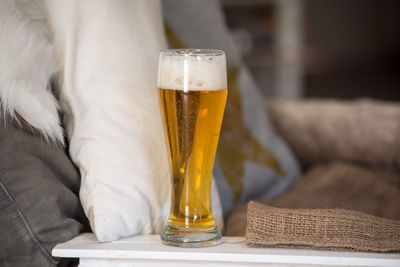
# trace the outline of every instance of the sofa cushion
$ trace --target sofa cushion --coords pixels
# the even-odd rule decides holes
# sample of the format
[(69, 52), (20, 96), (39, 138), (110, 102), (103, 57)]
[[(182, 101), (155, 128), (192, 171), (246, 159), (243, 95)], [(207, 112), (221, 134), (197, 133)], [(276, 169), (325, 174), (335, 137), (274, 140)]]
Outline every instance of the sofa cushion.
[(36, 131), (28, 130), (25, 124), (18, 125), (14, 122), (5, 123), (3, 118), (0, 118), (0, 238), (0, 266), (55, 266), (59, 260), (51, 257), (51, 250), (56, 244), (64, 242), (77, 235), (85, 229), (86, 220), (77, 195), (80, 182), (79, 174), (68, 158), (62, 146), (48, 143)]
[[(70, 157), (80, 169), (82, 181), (80, 192), (80, 200), (94, 232), (99, 240), (105, 242), (137, 234), (160, 233), (167, 220), (170, 202), (170, 171), (167, 148), (163, 128), (157, 85), (157, 68), (159, 52), (167, 45), (163, 33), (160, 1), (104, 1), (89, 0), (85, 1), (49, 1), (49, 21), (52, 26), (61, 69), (59, 78), (60, 100), (64, 110), (66, 130), (70, 141)], [(213, 200), (220, 206), (218, 196), (214, 194)], [(216, 217), (216, 222), (222, 222), (222, 215)]]
[(221, 7), (218, 1), (212, 0), (199, 1), (195, 0), (163, 0), (165, 21), (167, 25), (166, 31), (169, 43), (174, 48), (192, 47), (197, 48), (214, 48), (224, 50), (227, 56), (228, 70), (228, 97), (221, 131), (214, 170), (214, 174), (220, 195), (223, 210), (225, 215), (236, 205), (247, 202), (251, 199), (273, 199), (290, 187), (299, 176), (301, 172), (295, 156), (285, 142), (277, 135), (269, 122), (268, 115), (265, 109), (263, 97), (249, 70), (246, 65), (241, 59), (241, 55), (229, 33)]

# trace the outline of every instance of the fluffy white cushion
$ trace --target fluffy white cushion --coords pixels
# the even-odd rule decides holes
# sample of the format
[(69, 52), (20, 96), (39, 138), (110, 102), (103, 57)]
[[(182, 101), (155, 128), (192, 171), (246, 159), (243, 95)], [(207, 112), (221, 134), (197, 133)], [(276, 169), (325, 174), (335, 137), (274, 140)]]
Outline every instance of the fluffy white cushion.
[[(56, 1), (48, 0), (47, 5), (50, 25), (54, 32), (54, 39), (57, 56), (60, 66), (60, 96), (65, 115), (67, 133), (70, 140), (70, 155), (79, 168), (82, 176), (80, 198), (93, 230), (100, 241), (110, 241), (130, 235), (142, 233), (159, 233), (167, 219), (170, 201), (170, 170), (156, 85), (157, 69), (159, 51), (166, 46), (163, 30), (160, 1), (154, 0), (117, 0), (109, 1), (87, 0)], [(219, 225), (222, 224), (222, 214), (217, 191), (213, 190), (213, 209)]]

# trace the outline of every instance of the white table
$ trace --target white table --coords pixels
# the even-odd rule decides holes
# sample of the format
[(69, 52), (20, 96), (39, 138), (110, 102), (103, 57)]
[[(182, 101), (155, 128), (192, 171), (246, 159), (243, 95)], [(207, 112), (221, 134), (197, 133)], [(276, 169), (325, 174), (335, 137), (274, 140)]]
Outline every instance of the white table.
[(85, 233), (65, 243), (57, 245), (52, 251), (52, 255), (58, 257), (65, 257), (80, 258), (80, 267), (94, 266), (98, 267), (109, 266), (297, 266), (323, 265), (328, 266), (400, 266), (400, 254), (386, 253), (365, 253), (291, 249), (265, 248), (252, 248), (245, 246), (243, 237), (224, 237), (221, 245), (204, 248), (181, 248), (162, 245), (159, 235), (145, 235), (132, 237), (109, 243), (99, 243), (93, 234)]

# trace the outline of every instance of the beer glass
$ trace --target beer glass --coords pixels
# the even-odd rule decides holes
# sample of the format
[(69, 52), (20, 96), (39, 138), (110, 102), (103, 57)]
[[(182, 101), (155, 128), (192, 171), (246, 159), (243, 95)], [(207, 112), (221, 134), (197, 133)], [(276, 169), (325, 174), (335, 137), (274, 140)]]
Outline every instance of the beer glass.
[(203, 49), (168, 49), (160, 52), (158, 76), (158, 87), (169, 154), (172, 173), (171, 207), (167, 225), (161, 235), (162, 241), (166, 244), (184, 247), (200, 247), (218, 244), (221, 240), (221, 235), (215, 224), (211, 209), (211, 187), (213, 166), (227, 97), (227, 78), (225, 53), (219, 50)]

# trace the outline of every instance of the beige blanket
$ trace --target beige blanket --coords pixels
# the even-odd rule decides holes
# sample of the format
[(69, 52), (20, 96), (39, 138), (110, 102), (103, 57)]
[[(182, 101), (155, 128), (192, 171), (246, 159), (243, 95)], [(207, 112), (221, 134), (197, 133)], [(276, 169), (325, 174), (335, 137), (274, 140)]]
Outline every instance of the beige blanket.
[[(333, 163), (327, 164), (317, 165), (307, 172), (305, 176), (298, 181), (291, 190), (277, 199), (272, 201), (262, 201), (271, 206), (286, 208), (337, 208), (360, 211), (383, 218), (400, 220), (400, 176), (386, 171), (381, 171), (357, 166), (353, 164), (345, 163)], [(232, 212), (227, 221), (225, 235), (237, 236), (241, 236), (245, 234), (247, 204), (237, 208)]]
[[(286, 208), (339, 208), (359, 211), (384, 218), (400, 220), (400, 105), (392, 103), (365, 100), (352, 102), (320, 101), (315, 100), (298, 102), (268, 102), (268, 108), (272, 122), (280, 133), (288, 142), (299, 158), (306, 170), (305, 175), (289, 191), (273, 201), (263, 201), (268, 205)], [(225, 235), (231, 235), (240, 236), (245, 234), (247, 205), (243, 205), (235, 209), (228, 218), (226, 226)]]
[(347, 101), (335, 101), (307, 100), (309, 101), (285, 102), (275, 101), (266, 103), (270, 117), (278, 132), (290, 145), (299, 159), (306, 167), (316, 163), (329, 162), (337, 160), (350, 162), (389, 169), (400, 173), (400, 105), (395, 103), (369, 100)]

